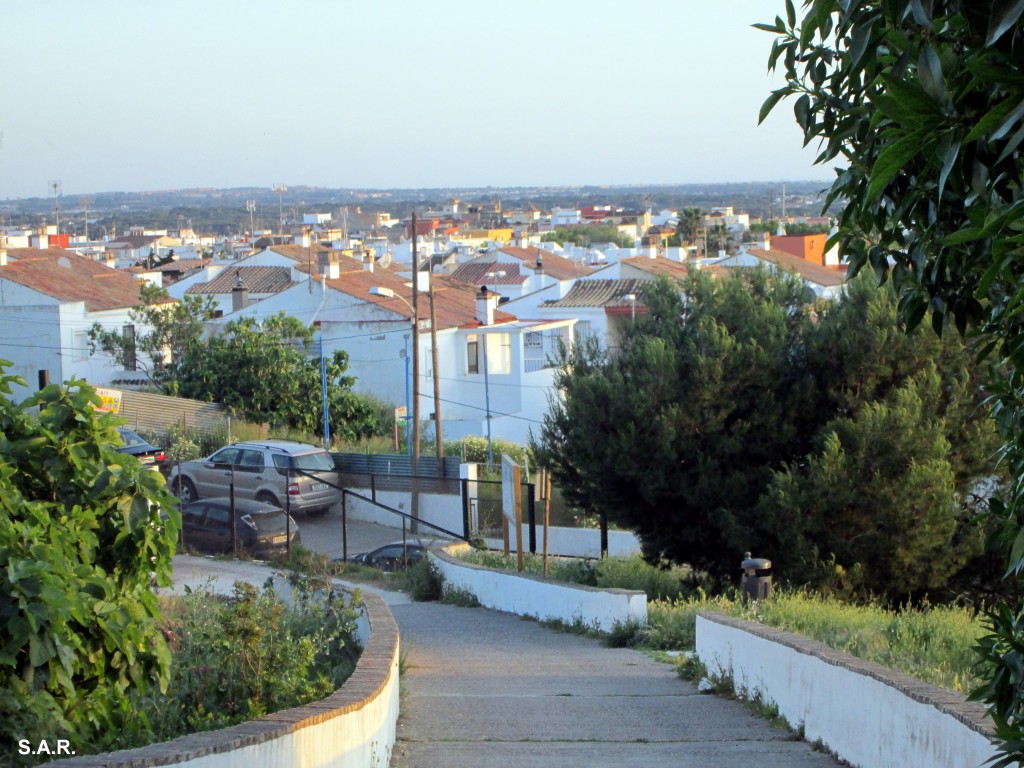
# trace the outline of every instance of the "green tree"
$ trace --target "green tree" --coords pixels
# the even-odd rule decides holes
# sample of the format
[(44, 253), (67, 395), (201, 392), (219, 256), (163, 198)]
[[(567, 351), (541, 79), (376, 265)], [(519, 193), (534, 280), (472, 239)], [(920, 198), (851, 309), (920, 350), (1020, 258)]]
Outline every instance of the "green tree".
[(110, 331), (97, 322), (90, 330), (89, 335), (92, 353), (99, 350), (121, 361), (131, 357), (146, 372), (153, 383), (161, 386), (170, 394), (176, 394), (178, 367), (187, 349), (204, 335), (204, 321), (213, 318), (216, 307), (215, 301), (209, 296), (200, 297), (186, 294), (180, 301), (171, 298), (165, 289), (145, 283), (140, 289), (141, 304), (131, 309), (129, 315), (136, 328), (135, 336), (126, 336), (120, 328)]
[[(846, 200), (840, 216), (838, 241), (854, 272), (869, 265), (881, 280), (891, 277), (899, 293), (901, 310), (911, 327), (930, 313), (933, 328), (977, 329), (986, 344), (983, 351), (997, 350), (1002, 366), (994, 366), (992, 409), (1005, 442), (1001, 457), (1016, 481), (1009, 499), (992, 503), (992, 513), (1003, 521), (1010, 552), (1008, 573), (1018, 580), (1024, 571), (1024, 422), (1024, 294), (1021, 290), (1024, 264), (1020, 257), (1024, 228), (1024, 192), (1021, 185), (1024, 132), (1024, 79), (1021, 75), (1020, 50), (1024, 44), (1023, 3), (998, 0), (854, 0), (815, 0), (802, 4), (806, 12), (801, 20), (792, 0), (787, 0), (785, 15), (759, 27), (776, 34), (768, 66), (783, 66), (787, 84), (770, 95), (761, 110), (762, 120), (783, 98), (794, 97), (794, 114), (807, 142), (820, 141), (819, 163), (842, 162), (828, 200)], [(992, 681), (979, 695), (989, 706), (1003, 750), (1002, 766), (1024, 758), (1024, 602), (990, 613), (992, 632), (982, 644)]]
[[(314, 355), (313, 331), (294, 317), (279, 313), (259, 323), (254, 318), (242, 318), (228, 323), (222, 332), (191, 345), (178, 366), (179, 391), (182, 396), (221, 403), (248, 420), (296, 429), (312, 434), (322, 434), (322, 395), (320, 357)], [(367, 398), (353, 392), (354, 377), (347, 375), (348, 354), (337, 349), (327, 361), (328, 403), (332, 435), (345, 439), (357, 439), (366, 435), (386, 434), (387, 425), (380, 416), (382, 410)]]
[(838, 417), (823, 428), (820, 448), (775, 474), (759, 505), (759, 522), (765, 541), (777, 536), (772, 564), (791, 581), (825, 587), (841, 586), (863, 597), (873, 595), (894, 603), (944, 586), (982, 547), (980, 528), (963, 519), (955, 488), (955, 478), (943, 421), (931, 418), (928, 403), (941, 389), (940, 377), (933, 366), (904, 381), (885, 401), (863, 402), (851, 416)]
[(18, 406), (9, 399), (12, 383), (24, 383), (1, 372), (10, 363), (0, 360), (0, 684), (0, 751), (16, 756), (18, 739), (68, 738), (76, 747), (101, 749), (114, 743), (125, 720), (135, 717), (128, 696), (153, 684), (165, 688), (170, 672), (170, 655), (158, 625), (160, 616), (150, 580), (168, 586), (179, 521), (174, 502), (163, 487), (163, 478), (114, 448), (118, 441), (114, 417), (96, 412), (94, 390), (82, 382), (48, 386)]

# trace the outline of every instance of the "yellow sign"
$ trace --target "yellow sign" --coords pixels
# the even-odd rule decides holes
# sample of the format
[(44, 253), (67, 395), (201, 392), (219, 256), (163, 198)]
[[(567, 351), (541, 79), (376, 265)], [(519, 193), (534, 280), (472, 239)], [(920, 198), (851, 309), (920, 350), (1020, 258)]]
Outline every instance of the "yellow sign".
[(122, 391), (97, 387), (95, 391), (101, 401), (101, 405), (97, 410), (101, 412), (119, 413), (122, 401)]

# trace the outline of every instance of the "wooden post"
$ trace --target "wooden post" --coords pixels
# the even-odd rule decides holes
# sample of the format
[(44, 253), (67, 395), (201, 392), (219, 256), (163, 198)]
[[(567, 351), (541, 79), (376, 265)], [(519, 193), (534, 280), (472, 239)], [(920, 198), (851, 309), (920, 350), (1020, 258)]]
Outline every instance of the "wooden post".
[(550, 471), (546, 469), (543, 472), (543, 482), (545, 506), (544, 523), (543, 548), (543, 573), (546, 578), (548, 575), (548, 559), (551, 495), (551, 480)]

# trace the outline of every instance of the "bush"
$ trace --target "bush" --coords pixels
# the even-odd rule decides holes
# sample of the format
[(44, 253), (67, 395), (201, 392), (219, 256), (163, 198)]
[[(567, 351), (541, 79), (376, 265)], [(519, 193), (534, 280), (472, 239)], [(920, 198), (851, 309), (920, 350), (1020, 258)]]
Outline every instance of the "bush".
[(443, 581), (438, 571), (428, 557), (424, 557), (405, 571), (402, 576), (406, 589), (414, 600), (421, 601), (435, 601), (441, 599), (443, 591)]

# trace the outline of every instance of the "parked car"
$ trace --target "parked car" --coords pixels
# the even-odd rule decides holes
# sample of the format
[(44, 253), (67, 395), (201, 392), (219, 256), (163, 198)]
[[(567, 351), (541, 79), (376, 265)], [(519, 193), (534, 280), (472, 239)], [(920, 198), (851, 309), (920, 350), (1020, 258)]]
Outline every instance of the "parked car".
[(164, 450), (153, 445), (132, 431), (126, 428), (121, 427), (117, 429), (123, 444), (116, 448), (119, 452), (135, 456), (143, 465), (159, 465), (166, 461), (166, 454)]
[(378, 568), (384, 571), (396, 571), (415, 564), (425, 557), (426, 546), (420, 543), (398, 541), (383, 546), (371, 551), (353, 555), (348, 558), (348, 562), (360, 564)]
[[(301, 537), (298, 525), (279, 507), (255, 500), (235, 499), (235, 537), (240, 550), (257, 558), (267, 558), (275, 554), (282, 554), (286, 551), (289, 531), (292, 545), (300, 544)], [(205, 552), (222, 553), (231, 551), (231, 499), (227, 497), (218, 497), (191, 502), (182, 506), (182, 536), (186, 547)]]
[(339, 479), (332, 456), (317, 446), (285, 440), (266, 440), (240, 443), (224, 447), (208, 457), (174, 465), (168, 476), (168, 485), (184, 505), (200, 499), (230, 495), (233, 477), (235, 498), (252, 499), (295, 512), (303, 512), (311, 516), (324, 513), (341, 499)]

